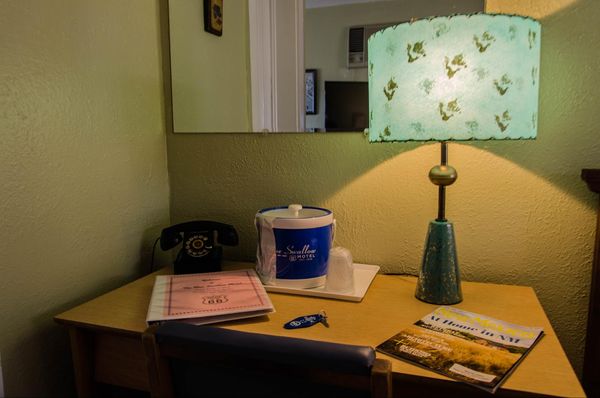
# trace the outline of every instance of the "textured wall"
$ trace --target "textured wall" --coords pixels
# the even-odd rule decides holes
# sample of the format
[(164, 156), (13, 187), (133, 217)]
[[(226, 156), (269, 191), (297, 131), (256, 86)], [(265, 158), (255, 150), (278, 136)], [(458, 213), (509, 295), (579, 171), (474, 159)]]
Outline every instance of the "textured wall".
[(157, 2), (108, 0), (1, 1), (0, 6), (0, 128), (2, 143), (0, 147), (0, 254), (0, 349), (6, 397), (63, 396), (75, 393), (66, 331), (51, 320), (54, 315), (138, 276), (147, 269), (150, 249), (158, 227), (169, 223), (169, 203), (161, 76), (158, 12)]
[[(581, 368), (597, 198), (585, 187), (579, 176), (581, 167), (599, 167), (600, 145), (597, 131), (600, 119), (595, 98), (600, 79), (593, 68), (600, 63), (599, 33), (600, 1), (582, 0), (577, 2), (552, 1), (552, 13), (542, 17), (542, 51), (540, 119), (538, 140), (528, 142), (492, 142), (449, 144), (450, 163), (458, 169), (459, 179), (448, 191), (447, 214), (455, 224), (459, 258), (465, 280), (530, 285), (534, 287), (576, 369)], [(226, 248), (226, 256), (253, 261), (255, 250), (254, 213), (260, 208), (294, 202), (324, 206), (333, 210), (338, 222), (337, 244), (348, 247), (358, 262), (380, 264), (385, 271), (417, 273), (428, 221), (436, 216), (436, 190), (427, 179), (429, 168), (439, 162), (439, 147), (433, 144), (369, 144), (360, 133), (332, 134), (168, 135), (168, 144), (173, 220), (180, 221), (198, 218), (216, 219), (237, 225), (242, 243), (237, 249)], [(529, 1), (530, 6), (545, 10), (546, 1)], [(512, 12), (509, 6), (501, 11)]]
[(169, 13), (170, 47), (173, 82), (174, 125), (177, 132), (210, 132), (233, 131), (242, 132), (251, 130), (251, 105), (248, 40), (248, 0), (225, 1), (223, 7), (223, 33), (221, 37), (204, 32), (203, 11), (203, 1), (195, 0), (178, 0), (169, 2)]

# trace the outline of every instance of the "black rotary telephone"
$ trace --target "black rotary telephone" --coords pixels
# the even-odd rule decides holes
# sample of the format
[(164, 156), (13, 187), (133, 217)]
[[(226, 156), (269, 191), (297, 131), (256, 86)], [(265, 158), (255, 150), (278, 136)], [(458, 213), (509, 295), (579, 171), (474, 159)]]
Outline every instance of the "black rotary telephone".
[(171, 226), (162, 230), (160, 241), (160, 246), (162, 250), (168, 250), (183, 242), (183, 245), (176, 258), (174, 264), (174, 274), (182, 274), (208, 272), (221, 271), (221, 265), (222, 247), (215, 245), (215, 234), (217, 243), (223, 245), (234, 246), (238, 244), (238, 236), (236, 231), (233, 226), (213, 221), (192, 221)]

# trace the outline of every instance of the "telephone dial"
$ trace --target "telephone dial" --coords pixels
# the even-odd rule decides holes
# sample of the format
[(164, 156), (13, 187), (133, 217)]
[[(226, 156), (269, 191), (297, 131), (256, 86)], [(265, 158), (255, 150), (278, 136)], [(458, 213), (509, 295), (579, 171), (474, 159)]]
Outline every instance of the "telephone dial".
[(217, 243), (221, 245), (236, 246), (238, 243), (238, 235), (234, 227), (230, 225), (212, 221), (192, 221), (171, 226), (162, 230), (160, 241), (160, 246), (162, 250), (168, 250), (183, 242), (182, 248), (177, 255), (174, 264), (174, 274), (183, 274), (220, 271), (221, 267), (222, 247), (215, 244), (215, 234)]

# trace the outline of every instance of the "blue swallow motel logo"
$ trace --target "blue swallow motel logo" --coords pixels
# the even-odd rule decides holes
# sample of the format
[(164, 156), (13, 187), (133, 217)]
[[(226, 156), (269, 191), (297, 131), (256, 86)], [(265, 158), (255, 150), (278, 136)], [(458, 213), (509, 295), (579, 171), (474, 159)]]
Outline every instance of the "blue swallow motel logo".
[(316, 256), (317, 249), (311, 249), (310, 245), (306, 244), (299, 250), (296, 249), (294, 245), (290, 245), (285, 248), (285, 250), (276, 250), (276, 255), (279, 257), (286, 257), (289, 262), (313, 260)]

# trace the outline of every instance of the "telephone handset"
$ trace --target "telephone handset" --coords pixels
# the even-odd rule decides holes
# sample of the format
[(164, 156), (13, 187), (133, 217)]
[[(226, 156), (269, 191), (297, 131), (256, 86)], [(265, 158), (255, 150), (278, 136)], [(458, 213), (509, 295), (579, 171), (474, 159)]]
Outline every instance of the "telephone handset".
[(215, 234), (216, 236), (216, 242), (222, 245), (234, 246), (238, 244), (238, 236), (234, 227), (230, 225), (212, 221), (192, 221), (171, 226), (162, 230), (160, 241), (160, 246), (162, 250), (168, 250), (183, 242), (183, 245), (176, 258), (174, 264), (174, 274), (181, 274), (221, 271), (221, 265), (222, 247), (215, 245)]

